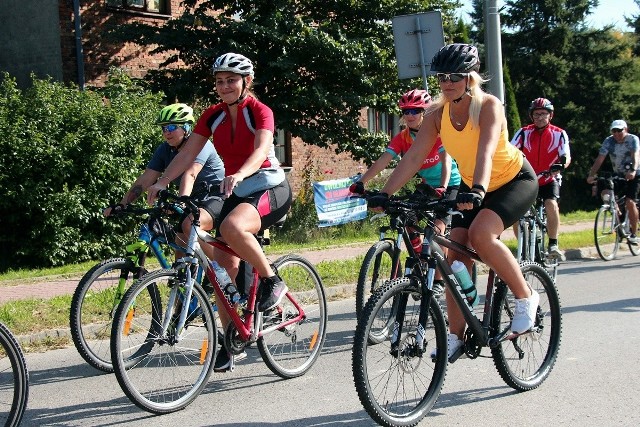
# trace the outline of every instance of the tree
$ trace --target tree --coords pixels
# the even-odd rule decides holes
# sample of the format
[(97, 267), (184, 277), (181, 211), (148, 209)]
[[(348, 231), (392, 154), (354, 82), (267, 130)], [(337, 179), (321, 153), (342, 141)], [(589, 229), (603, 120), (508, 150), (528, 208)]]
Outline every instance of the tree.
[(157, 45), (155, 51), (171, 53), (167, 64), (183, 62), (185, 66), (175, 70), (164, 69), (148, 75), (154, 87), (163, 89), (171, 99), (192, 102), (196, 99), (209, 103), (214, 89), (210, 76), (210, 68), (215, 57), (228, 51), (243, 53), (255, 62), (256, 68), (255, 94), (274, 110), (277, 127), (300, 137), (307, 143), (325, 147), (334, 143), (338, 152), (349, 151), (356, 159), (372, 159), (388, 141), (386, 135), (371, 134), (359, 125), (360, 109), (367, 106), (385, 112), (394, 112), (396, 101), (402, 92), (421, 83), (398, 80), (393, 44), (391, 21), (393, 16), (441, 9), (447, 29), (454, 25), (453, 13), (460, 2), (441, 0), (305, 0), (184, 0), (185, 10), (181, 17), (170, 21), (162, 27), (137, 24), (114, 30), (124, 38), (146, 46)]

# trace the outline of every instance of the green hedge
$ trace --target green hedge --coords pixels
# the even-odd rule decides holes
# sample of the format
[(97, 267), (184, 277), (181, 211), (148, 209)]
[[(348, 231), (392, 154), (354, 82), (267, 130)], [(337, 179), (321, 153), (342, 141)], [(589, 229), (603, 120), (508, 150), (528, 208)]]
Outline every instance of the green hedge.
[(162, 99), (162, 94), (154, 94), (136, 84), (119, 70), (112, 70), (106, 88), (82, 91), (54, 81), (33, 79), (32, 87), (23, 91), (17, 88), (16, 81), (6, 73), (0, 76), (0, 136), (0, 272), (10, 269), (54, 266), (102, 258), (121, 252), (122, 245), (131, 239), (130, 233), (136, 228), (134, 220), (105, 220), (101, 214), (104, 207), (120, 198), (144, 167), (153, 149), (161, 140), (161, 134), (153, 124)]

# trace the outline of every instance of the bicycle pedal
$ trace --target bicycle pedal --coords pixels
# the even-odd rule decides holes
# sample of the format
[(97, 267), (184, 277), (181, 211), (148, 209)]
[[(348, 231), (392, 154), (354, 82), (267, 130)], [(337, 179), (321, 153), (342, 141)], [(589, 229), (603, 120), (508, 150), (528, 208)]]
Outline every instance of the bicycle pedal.
[(460, 346), (451, 356), (448, 360), (449, 363), (453, 363), (460, 358), (466, 357), (466, 353), (464, 351), (464, 346)]

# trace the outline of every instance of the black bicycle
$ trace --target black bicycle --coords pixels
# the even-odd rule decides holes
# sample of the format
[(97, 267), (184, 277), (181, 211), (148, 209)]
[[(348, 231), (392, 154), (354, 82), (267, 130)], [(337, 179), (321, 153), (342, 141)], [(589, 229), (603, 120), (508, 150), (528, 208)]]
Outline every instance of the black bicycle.
[[(621, 243), (626, 239), (630, 251), (632, 255), (637, 256), (640, 252), (640, 246), (627, 240), (631, 234), (629, 216), (625, 204), (625, 195), (620, 195), (620, 191), (627, 182), (625, 178), (616, 174), (605, 174), (605, 176), (598, 178), (597, 186), (603, 203), (597, 212), (594, 225), (594, 238), (596, 249), (601, 259), (605, 261), (613, 260), (616, 256)], [(640, 210), (640, 203), (636, 199), (636, 205)]]
[[(547, 217), (543, 198), (537, 197), (535, 202), (525, 214), (518, 222), (517, 246), (516, 257), (518, 262), (529, 261), (537, 262), (545, 268), (555, 282), (560, 258), (549, 253), (547, 245)], [(548, 171), (541, 172), (538, 176), (548, 176), (554, 172), (558, 172), (564, 169), (563, 164), (553, 164)]]
[[(410, 267), (411, 274), (388, 282), (371, 296), (358, 323), (355, 334), (352, 361), (355, 386), (360, 400), (368, 414), (379, 424), (389, 426), (413, 426), (426, 416), (438, 399), (444, 382), (448, 363), (456, 360), (462, 353), (458, 352), (448, 359), (446, 351), (436, 351), (434, 359), (428, 356), (433, 348), (446, 349), (448, 333), (442, 311), (433, 294), (433, 279), (436, 268), (441, 271), (445, 284), (468, 324), (462, 351), (471, 359), (479, 357), (484, 347), (489, 347), (495, 365), (502, 379), (516, 390), (525, 391), (537, 388), (549, 375), (556, 361), (561, 341), (561, 309), (559, 297), (553, 281), (545, 269), (535, 262), (524, 262), (520, 267), (523, 275), (529, 286), (541, 296), (533, 329), (521, 334), (511, 333), (511, 322), (515, 309), (514, 297), (505, 283), (490, 270), (482, 320), (478, 318), (463, 292), (458, 289), (459, 283), (442, 251), (444, 247), (481, 262), (476, 252), (434, 231), (433, 221), (439, 215), (443, 215), (455, 206), (455, 202), (445, 200), (399, 201), (391, 200), (386, 209), (404, 210), (426, 213), (430, 218), (424, 232), (424, 243), (419, 258), (408, 258), (404, 264)], [(369, 338), (373, 334), (382, 334), (385, 338), (373, 343)], [(393, 325), (389, 328), (389, 319), (393, 319)]]
[(7, 427), (13, 427), (19, 425), (27, 406), (29, 391), (29, 375), (24, 355), (18, 341), (4, 324), (0, 323), (0, 425)]

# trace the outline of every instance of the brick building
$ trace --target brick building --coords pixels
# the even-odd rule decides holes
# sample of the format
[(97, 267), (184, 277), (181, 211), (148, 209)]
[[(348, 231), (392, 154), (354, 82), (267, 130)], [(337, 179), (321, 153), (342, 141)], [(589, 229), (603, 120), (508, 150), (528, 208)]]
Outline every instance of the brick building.
[[(141, 78), (151, 69), (157, 69), (166, 57), (151, 53), (152, 47), (142, 47), (133, 43), (117, 44), (111, 43), (101, 36), (105, 28), (135, 21), (161, 26), (170, 19), (181, 14), (181, 0), (21, 0), (21, 8), (16, 8), (13, 0), (0, 0), (3, 14), (0, 18), (0, 24), (4, 30), (0, 38), (5, 48), (0, 54), (0, 70), (6, 70), (16, 77), (19, 85), (26, 86), (30, 80), (29, 75), (33, 73), (40, 78), (50, 76), (57, 80), (84, 85), (103, 86), (109, 67), (114, 66), (122, 68), (132, 77)], [(293, 138), (279, 131), (276, 140), (276, 151), (283, 165), (291, 167), (290, 178), (295, 194), (301, 189), (303, 172), (312, 168), (318, 172), (317, 179), (343, 178), (352, 175), (366, 167), (361, 163), (353, 161), (347, 153), (336, 154), (334, 150), (306, 144), (298, 138)], [(397, 119), (378, 115), (372, 110), (363, 110), (361, 125), (391, 133), (397, 128)]]

